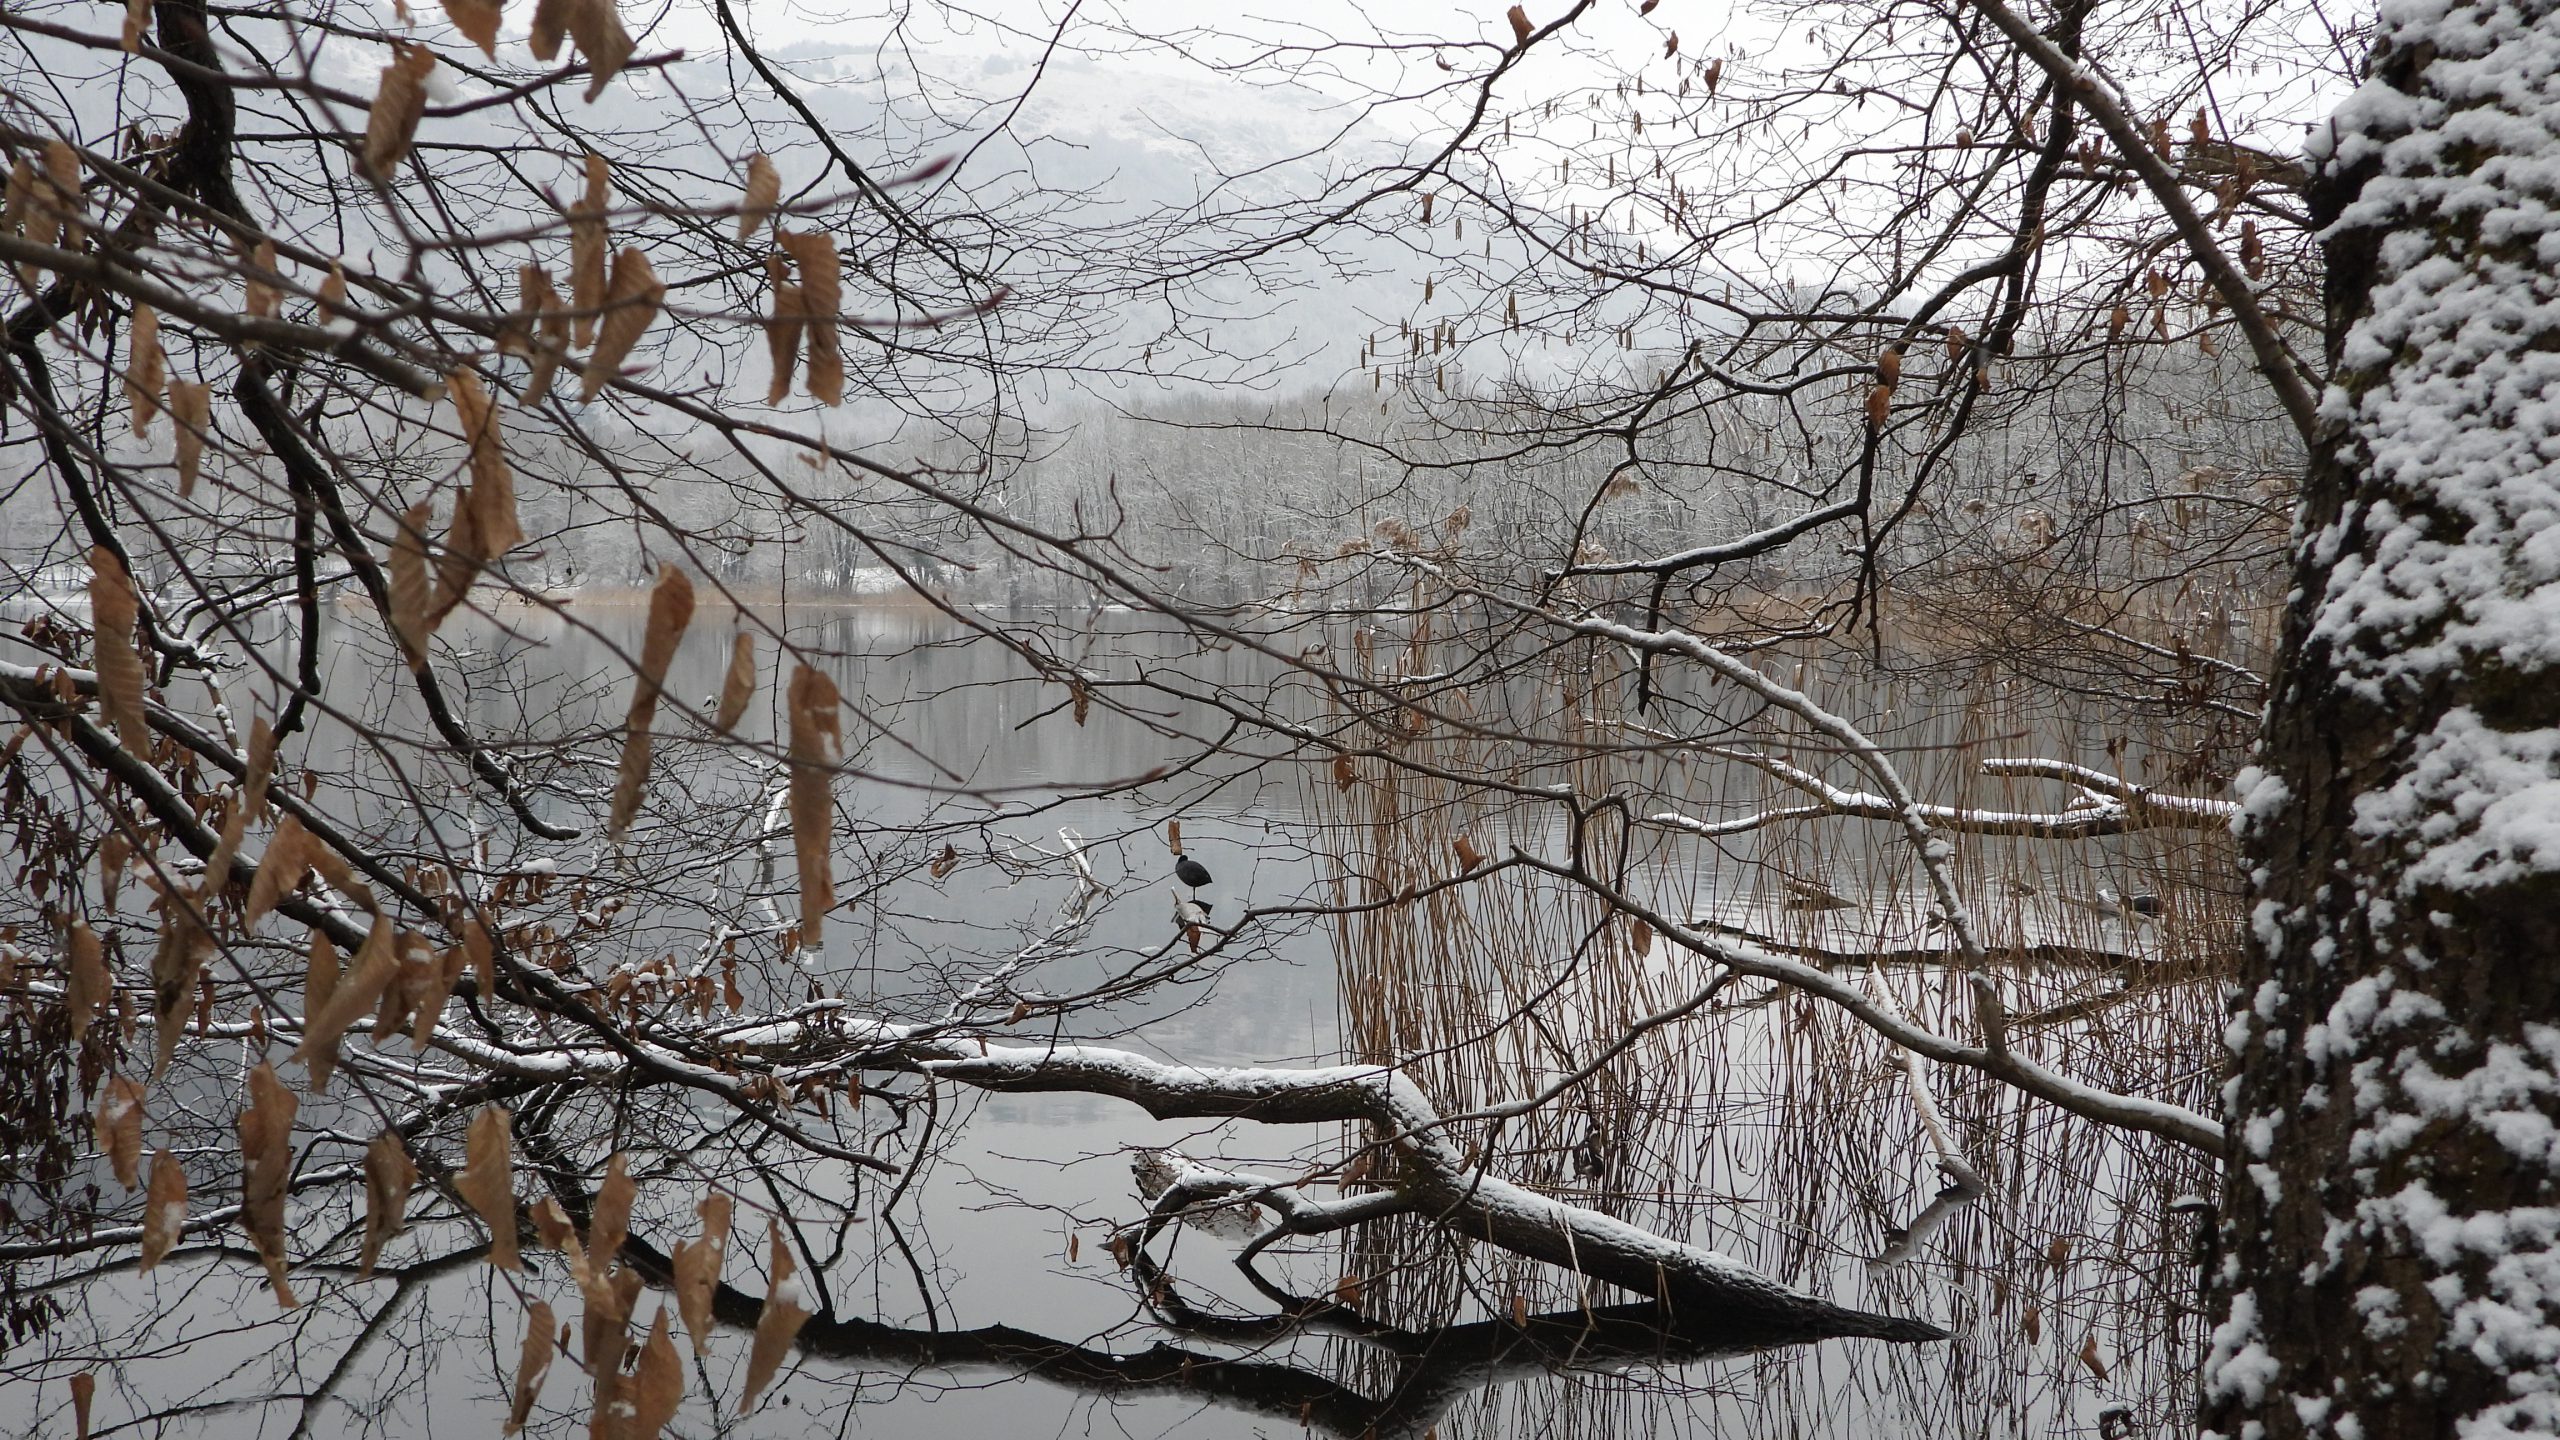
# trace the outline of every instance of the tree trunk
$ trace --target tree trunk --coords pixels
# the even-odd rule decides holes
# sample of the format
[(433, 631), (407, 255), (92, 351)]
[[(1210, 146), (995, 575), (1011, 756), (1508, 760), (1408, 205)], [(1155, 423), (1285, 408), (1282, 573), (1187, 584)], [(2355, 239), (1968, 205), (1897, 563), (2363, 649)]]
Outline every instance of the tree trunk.
[(2257, 900), (2237, 1018), (2214, 1340), (2203, 1387), (2208, 1430), (2221, 1435), (2391, 1437), (2560, 1432), (2560, 790), (2560, 302), (2560, 5), (2389, 1), (2383, 9), (2370, 77), (2314, 145), (2317, 217), (2328, 230), (2327, 323), (2332, 374), (2298, 525), (2286, 631), (2257, 766), (2242, 776), (2243, 830)]

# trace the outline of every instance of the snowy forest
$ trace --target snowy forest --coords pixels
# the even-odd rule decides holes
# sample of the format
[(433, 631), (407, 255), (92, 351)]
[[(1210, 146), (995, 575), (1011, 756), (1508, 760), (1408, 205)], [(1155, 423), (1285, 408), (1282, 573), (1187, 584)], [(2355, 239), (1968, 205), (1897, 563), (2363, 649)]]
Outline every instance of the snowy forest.
[(2337, 1437), (2560, 1436), (2560, 546), (2560, 0), (1523, 0), (1321, 0), (1278, 16), (1135, 1), (12, 0), (0, 7), (0, 832), (0, 1433), (31, 1436), (832, 1435)]

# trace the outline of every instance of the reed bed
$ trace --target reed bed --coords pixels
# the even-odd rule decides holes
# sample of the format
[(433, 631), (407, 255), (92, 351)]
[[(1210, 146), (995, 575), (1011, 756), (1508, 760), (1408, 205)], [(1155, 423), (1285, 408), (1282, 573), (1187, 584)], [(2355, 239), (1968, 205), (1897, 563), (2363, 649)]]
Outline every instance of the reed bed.
[[(1584, 1375), (1482, 1392), (1442, 1419), (1439, 1435), (1897, 1432), (1923, 1434), (2176, 1433), (2190, 1412), (2197, 1346), (2195, 1218), (2175, 1201), (2212, 1192), (2208, 1166), (2175, 1146), (2082, 1121), (1969, 1073), (1930, 1068), (1958, 1146), (1991, 1189), (1894, 1269), (1867, 1265), (1940, 1184), (1898, 1051), (1825, 1001), (1744, 980), (1688, 1020), (1647, 1033), (1553, 1103), (1507, 1122), (1461, 1126), (1499, 1173), (1661, 1232), (1722, 1249), (1790, 1282), (1864, 1306), (1933, 1315), (1956, 1333), (1947, 1345), (1901, 1348), (1848, 1342), (1640, 1384)], [(1345, 1054), (1401, 1067), (1449, 1115), (1532, 1095), (1590, 1064), (1634, 1020), (1692, 996), (1713, 970), (1578, 888), (1517, 868), (1446, 889), (1461, 852), (1563, 854), (1570, 841), (1554, 804), (1376, 763), (1311, 767), (1304, 785), (1333, 868)], [(2241, 914), (2231, 842), (2221, 833), (2156, 830), (2090, 841), (1958, 836), (1957, 867), (2024, 1051), (2090, 1083), (2212, 1111), (2223, 981), (2235, 964)], [(1837, 817), (1785, 823), (1713, 841), (1644, 827), (1585, 830), (1586, 855), (1665, 913), (1748, 932), (1856, 975), (1940, 1033), (1972, 1036), (1971, 1002), (1902, 837), (1889, 825)], [(2051, 781), (1984, 774), (1982, 759), (2027, 754), (2085, 763), (2145, 781), (2193, 771), (2195, 717), (2119, 713), (1985, 668), (1894, 667), (1809, 647), (1762, 658), (1888, 743), (1918, 795), (1934, 804), (2056, 811), (2069, 793)], [(1450, 775), (1572, 786), (1578, 796), (1623, 796), (1630, 810), (1720, 817), (1804, 800), (1766, 771), (1703, 751), (1628, 744), (1632, 679), (1621, 651), (1556, 651), (1537, 675), (1398, 740), (1398, 757)], [(1372, 1314), (1414, 1326), (1601, 1301), (1568, 1275), (1477, 1251), (1424, 1222), (1365, 1230), (1338, 1257)], [(1731, 726), (1724, 740), (1848, 782), (1841, 760), (1732, 696), (1683, 697)], [(1354, 1346), (1339, 1355), (1353, 1384), (1388, 1373)], [(1399, 647), (1407, 674), (1430, 668), (1429, 637)]]

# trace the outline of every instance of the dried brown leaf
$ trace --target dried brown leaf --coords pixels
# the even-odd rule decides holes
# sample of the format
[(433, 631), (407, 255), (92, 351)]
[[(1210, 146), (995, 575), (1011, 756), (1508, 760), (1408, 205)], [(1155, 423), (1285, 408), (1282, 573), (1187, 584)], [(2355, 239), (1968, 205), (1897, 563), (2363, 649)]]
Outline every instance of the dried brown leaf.
[(778, 1221), (769, 1221), (769, 1285), (752, 1343), (747, 1376), (738, 1412), (751, 1412), (811, 1312), (802, 1305), (791, 1256)]
[[(311, 867), (326, 883), (368, 910), (377, 908), (369, 889), (354, 873), (352, 867), (327, 844), (314, 835), (305, 848)], [(306, 799), (309, 788), (306, 784)]]
[(557, 1323), (552, 1307), (546, 1302), (537, 1299), (528, 1305), (526, 1330), (521, 1346), (509, 1413), (501, 1435), (513, 1435), (523, 1428), (557, 1350), (553, 1336)]
[(278, 740), (272, 726), (263, 716), (253, 720), (246, 760), (242, 792), (245, 809), (253, 820), (264, 820), (269, 813), (268, 798)]
[(560, 301), (546, 268), (537, 264), (526, 264), (518, 267), (519, 303), (496, 336), (496, 347), (502, 354), (534, 355), (538, 337), (553, 325), (566, 326), (566, 317), (560, 311)]
[(535, 1233), (536, 1247), (566, 1254), (574, 1251), (583, 1256), (583, 1249), (578, 1242), (576, 1229), (554, 1197), (547, 1196), (528, 1211)]
[(407, 1201), (417, 1177), (417, 1170), (397, 1132), (385, 1131), (369, 1143), (363, 1163), (366, 1199), (365, 1227), (360, 1258), (360, 1277), (370, 1277), (385, 1244), (405, 1228)]
[(388, 181), (408, 153), (426, 105), (425, 80), (438, 63), (432, 51), (423, 46), (394, 41), (392, 63), (382, 68), (379, 88), (369, 112), (361, 157), (363, 172), (379, 181)]
[(1452, 842), (1454, 851), (1461, 865), (1461, 874), (1469, 874), (1484, 863), (1485, 857), (1477, 848), (1469, 837), (1463, 833), (1456, 836)]
[(89, 587), (94, 635), (94, 656), (102, 711), (129, 751), (147, 758), (153, 750), (144, 710), (145, 668), (134, 638), (140, 603), (120, 557), (102, 545), (89, 553), (94, 575)]
[(775, 273), (772, 313), (763, 325), (771, 373), (766, 403), (774, 406), (788, 398), (797, 369), (801, 335), (805, 325), (805, 297), (801, 288), (782, 279), (783, 266), (777, 257), (769, 268)]
[(567, 33), (568, 0), (539, 0), (530, 24), (529, 49), (536, 59), (546, 62), (556, 60), (561, 42)]
[(437, 560), (430, 592), (433, 598), (430, 611), (420, 624), (430, 634), (466, 599), (490, 554), (479, 532), (479, 512), (472, 503), (468, 489), (458, 495), (442, 542), (442, 553)]
[(1515, 45), (1525, 45), (1535, 29), (1523, 6), (1513, 4), (1507, 12), (1507, 18), (1515, 37)]
[(748, 157), (737, 232), (738, 239), (744, 240), (751, 237), (757, 228), (766, 223), (779, 200), (781, 186), (778, 171), (771, 159), (760, 151)]
[(528, 374), (520, 396), (520, 404), (527, 408), (538, 407), (547, 396), (558, 368), (567, 353), (572, 322), (540, 267), (527, 266), (526, 271), (539, 278), (539, 292), (528, 289), (526, 304), (538, 321), (538, 328), (530, 318), (525, 329), (525, 352), (530, 358)]
[(656, 318), (667, 290), (641, 250), (627, 247), (616, 257), (607, 289), (606, 306), (596, 339), (581, 376), (581, 400), (591, 402)]
[(444, 10), (458, 31), (470, 42), (479, 46), (490, 60), (495, 58), (495, 45), (499, 32), (503, 0), (442, 0)]
[(788, 801), (801, 896), (801, 945), (815, 950), (820, 944), (824, 917), (834, 904), (831, 873), (832, 804), (830, 779), (841, 743), (838, 689), (830, 677), (804, 663), (796, 666), (789, 692), (790, 730), (790, 771)]
[(606, 1175), (598, 1187), (591, 1208), (586, 1247), (590, 1266), (608, 1270), (616, 1262), (627, 1235), (631, 1210), (636, 1197), (636, 1186), (629, 1174), (626, 1156), (617, 1150), (609, 1159)]
[(401, 930), (393, 946), (400, 961), (378, 1001), (371, 1033), (377, 1042), (409, 1029), (428, 992), (436, 987), (441, 968), (439, 960), (416, 932)]
[(201, 884), (203, 899), (208, 902), (228, 888), (235, 871), (238, 854), (243, 841), (248, 817), (246, 805), (236, 798), (217, 795), (214, 802), (222, 823), (215, 849), (207, 856)]
[(337, 950), (325, 932), (315, 927), (310, 933), (310, 943), (307, 949), (304, 991), (304, 1009), (307, 1029), (308, 1017), (324, 1011), (339, 980), (340, 968)]
[[(585, 194), (570, 214), (572, 306), (576, 313), (573, 326), (574, 345), (585, 346), (593, 339), (597, 320), (607, 297), (610, 241), (606, 218), (611, 196), (607, 162), (590, 150), (584, 160)], [(540, 43), (544, 13), (553, 7), (549, 0), (535, 14), (536, 57), (548, 59)]]
[(694, 1240), (679, 1242), (673, 1256), (674, 1282), (680, 1313), (690, 1335), (696, 1356), (707, 1355), (712, 1323), (712, 1298), (724, 1270), (726, 1245), (732, 1217), (732, 1202), (727, 1196), (714, 1191), (696, 1207), (702, 1222), (702, 1234)]
[(124, 380), (124, 394), (131, 411), (131, 434), (143, 436), (160, 409), (166, 384), (166, 357), (160, 341), (157, 313), (149, 304), (134, 304), (128, 342), (129, 358)]
[(776, 227), (776, 242), (790, 255), (798, 267), (808, 362), (807, 377), (808, 393), (830, 407), (842, 404), (844, 368), (838, 325), (843, 287), (841, 264), (833, 235), (823, 230), (793, 231)]
[(2093, 1332), (2085, 1340), (2076, 1357), (2101, 1382), (2107, 1381), (2110, 1373), (2109, 1367), (2103, 1357), (2097, 1336)]
[(152, 0), (127, 0), (121, 38), (122, 48), (128, 54), (137, 53), (147, 28), (152, 9)]
[(187, 1215), (188, 1181), (182, 1165), (171, 1151), (163, 1147), (153, 1154), (148, 1180), (139, 1267), (146, 1274), (173, 1250), (183, 1235)]
[(421, 1052), (428, 1046), (439, 1023), (446, 1003), (469, 964), (468, 951), (462, 946), (449, 947), (438, 959), (434, 975), (422, 986), (413, 1011), (413, 1022), (410, 1032), (414, 1050)]
[(297, 816), (289, 812), (279, 819), (250, 886), (243, 914), (242, 927), (245, 934), (284, 899), (294, 893), (311, 867), (310, 853), (315, 843)]
[[(325, 1093), (335, 1065), (340, 1038), (369, 1010), (374, 1008), (399, 971), (397, 943), (390, 918), (377, 912), (367, 939), (342, 975), (337, 976), (322, 1007), (306, 1007), (303, 1039), (288, 1061), (302, 1061), (306, 1066), (314, 1094)], [(311, 961), (315, 977), (321, 959), (316, 946)]]
[(733, 730), (742, 718), (753, 697), (757, 670), (752, 632), (741, 630), (733, 638), (731, 659), (724, 680), (715, 722), (721, 730)]
[[(612, 0), (565, 0), (558, 8), (559, 18), (589, 65), (592, 78), (582, 98), (591, 104), (627, 62), (635, 47)], [(550, 8), (548, 0), (537, 9), (537, 26), (543, 9)]]
[(144, 1091), (141, 1084), (122, 1075), (109, 1076), (102, 1088), (93, 1120), (98, 1147), (108, 1156), (115, 1179), (129, 1191), (142, 1187), (140, 1168)]
[(76, 1440), (91, 1440), (91, 1415), (96, 1383), (94, 1373), (82, 1372), (69, 1377), (69, 1385), (75, 1414)]
[(621, 1368), (630, 1347), (628, 1321), (642, 1283), (637, 1273), (626, 1268), (580, 1279), (584, 1308), (581, 1333), (587, 1367), (594, 1379), (594, 1423), (589, 1434), (612, 1436), (627, 1403), (622, 1394), (629, 1383)]
[(73, 921), (67, 934), (68, 970), (64, 1004), (67, 1011), (72, 1044), (76, 1049), (82, 1042), (96, 1014), (113, 993), (112, 977), (104, 961), (102, 944), (95, 932), (83, 922)]
[(405, 511), (390, 543), (387, 559), (391, 613), (384, 618), (394, 634), (411, 669), (422, 670), (427, 662), (427, 644), (440, 618), (436, 604), (436, 587), (427, 568), (426, 535), (432, 521), (432, 503), (423, 499)]
[(203, 929), (199, 897), (174, 893), (163, 896), (160, 930), (152, 963), (155, 1033), (155, 1075), (165, 1072), (182, 1037), (184, 1020), (195, 1003), (205, 961), (213, 949), (212, 937)]
[(168, 409), (175, 426), (175, 461), (181, 499), (189, 498), (199, 476), (205, 441), (210, 430), (212, 386), (207, 382), (171, 379), (167, 386)]
[(455, 1190), (483, 1219), (492, 1232), (490, 1263), (501, 1270), (518, 1270), (518, 1220), (513, 1190), (511, 1112), (494, 1104), (483, 1107), (472, 1120), (466, 1145), (466, 1166), (455, 1176)]
[(132, 854), (132, 846), (121, 827), (109, 830), (101, 839), (99, 849), (100, 886), (105, 903), (111, 909), (115, 907), (124, 872)]
[(462, 505), (470, 510), (480, 559), (493, 559), (516, 547), (524, 538), (517, 516), (511, 470), (505, 455), (495, 406), (474, 371), (464, 367), (448, 375), (448, 391), (454, 402), (461, 433), (467, 446), (471, 488)]
[(53, 139), (47, 142), (40, 202), (43, 214), (41, 235), (31, 224), (30, 237), (43, 244), (57, 244), (64, 250), (80, 250), (83, 244), (85, 213), (82, 166), (76, 151), (65, 140)]
[(298, 1102), (275, 1075), (271, 1066), (262, 1061), (249, 1074), (251, 1104), (238, 1116), (237, 1125), (243, 1168), (243, 1196), (240, 1214), (241, 1225), (250, 1234), (267, 1269), (272, 1287), (281, 1305), (289, 1309), (298, 1306), (286, 1280), (285, 1199), (291, 1175), (293, 1127)]
[(33, 164), (22, 154), (13, 159), (6, 181), (4, 201), (0, 201), (0, 233), (21, 234), (33, 220), (38, 204), (36, 174)]
[(462, 949), (467, 965), (476, 978), (481, 993), (485, 998), (494, 992), (494, 957), (491, 939), (485, 927), (477, 917), (465, 919), (462, 932)]
[(626, 732), (608, 829), (609, 836), (619, 842), (643, 799), (651, 762), (651, 730), (667, 672), (696, 608), (694, 586), (682, 569), (665, 564), (653, 592), (634, 689), (626, 720)]
[(628, 1413), (620, 1432), (622, 1440), (656, 1440), (681, 1406), (685, 1388), (683, 1369), (671, 1337), (667, 1309), (661, 1303), (642, 1349), (638, 1365), (629, 1385)]
[(253, 319), (274, 319), (280, 308), (282, 290), (270, 277), (278, 275), (278, 256), (272, 239), (261, 239), (251, 252), (244, 275), (243, 315)]

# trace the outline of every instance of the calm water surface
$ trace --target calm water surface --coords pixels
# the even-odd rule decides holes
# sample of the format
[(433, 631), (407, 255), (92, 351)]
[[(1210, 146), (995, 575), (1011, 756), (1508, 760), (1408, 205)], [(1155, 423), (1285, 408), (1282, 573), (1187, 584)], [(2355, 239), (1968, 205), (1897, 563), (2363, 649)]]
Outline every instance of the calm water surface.
[[(801, 1361), (754, 1416), (712, 1412), (701, 1378), (734, 1396), (746, 1336), (713, 1351), (674, 1435), (1273, 1436), (1304, 1433), (1283, 1402), (1239, 1407), (1180, 1377), (1080, 1374), (1164, 1344), (1227, 1359), (1234, 1393), (1389, 1399), (1399, 1383), (1446, 1392), (1415, 1423), (1445, 1437), (1570, 1435), (1835, 1436), (2095, 1434), (2111, 1407), (2135, 1414), (2138, 1434), (2176, 1433), (2175, 1380), (2128, 1361), (2178, 1321), (2118, 1306), (2147, 1270), (2175, 1292), (2176, 1234), (2144, 1208), (2160, 1199), (2103, 1143), (2074, 1150), (2094, 1172), (2060, 1180), (2026, 1164), (1916, 1264), (1871, 1276), (1861, 1259), (1935, 1184), (1902, 1116), (1895, 1072), (1850, 1037), (1835, 1052), (1851, 1082), (1846, 1107), (1803, 1103), (1806, 1012), (1782, 1000), (1682, 1036), (1674, 1055), (1716, 1073), (1648, 1183), (1661, 1203), (1626, 1213), (1856, 1303), (1933, 1318), (1957, 1335), (1919, 1348), (1845, 1340), (1654, 1366), (1623, 1357), (1592, 1327), (1578, 1371), (1472, 1354), (1467, 1332), (1398, 1346), (1323, 1335), (1225, 1343), (1154, 1327), (1101, 1242), (1110, 1224), (1142, 1215), (1131, 1160), (1151, 1147), (1289, 1171), (1342, 1148), (1333, 1129), (1163, 1123), (1102, 1097), (945, 1095), (937, 1154), (886, 1218), (863, 1201), (827, 1287), (838, 1319), (879, 1323)], [(794, 615), (798, 632), (864, 658), (839, 666), (858, 769), (842, 798), (870, 826), (970, 818), (983, 851), (1022, 859), (1015, 872), (973, 863), (947, 883), (913, 882), (831, 930), (823, 967), (850, 1001), (907, 1017), (949, 997), (953, 956), (992, 955), (1047, 926), (1070, 888), (1062, 865), (1032, 862), (1076, 836), (1106, 894), (1076, 950), (1036, 961), (1013, 979), (1024, 991), (1067, 992), (1165, 943), (1171, 892), (1163, 823), (1179, 818), (1188, 850), (1212, 866), (1219, 914), (1329, 896), (1336, 871), (1311, 809), (1318, 772), (1226, 761), (1125, 794), (1052, 803), (1051, 796), (1193, 759), (1215, 716), (1164, 701), (1155, 728), (1101, 713), (1079, 726), (1017, 657), (918, 610), (845, 610)], [(369, 1344), (347, 1351), (356, 1307), (322, 1300), (287, 1324), (241, 1267), (196, 1264), (92, 1282), (83, 1303), (103, 1346), (140, 1309), (166, 1312), (145, 1353), (100, 1354), (99, 1434), (150, 1402), (191, 1408), (152, 1434), (496, 1436), (521, 1323), (519, 1301), (478, 1265), (414, 1285)], [(1343, 932), (1326, 922), (1273, 920), (1213, 965), (1135, 1006), (1082, 1020), (1078, 1034), (1201, 1065), (1329, 1063), (1345, 1056)], [(533, 682), (521, 699), (486, 686), (473, 713), (487, 727), (618, 719), (635, 612), (572, 608), (594, 632), (524, 616), (513, 637), (482, 625), (461, 666), (506, 664)], [(1371, 1317), (1421, 1329), (1481, 1320), (1520, 1279), (1487, 1267), (1473, 1297), (1435, 1245), (1405, 1237), (1394, 1257), (1431, 1266), (1375, 1285)], [(1081, 662), (1109, 675), (1139, 664), (1200, 690), (1271, 685), (1275, 667), (1105, 618)], [(1186, 1297), (1242, 1315), (1267, 1310), (1229, 1267), (1233, 1238), (1186, 1231), (1173, 1252)], [(330, 694), (361, 696), (371, 718), (408, 723), (401, 695), (376, 689), (379, 638), (352, 621), (333, 639)], [(728, 615), (706, 605), (670, 679), (677, 697), (708, 696), (727, 657)], [(565, 1363), (554, 1368), (535, 1433), (582, 1433), (586, 1385)], [(1661, 879), (1704, 911), (1733, 911), (1739, 891), (1713, 856)], [(19, 1385), (0, 1405), (22, 1433), (69, 1434), (60, 1391)], [(1342, 1245), (1324, 1241), (1279, 1262), (1278, 1272), (1310, 1294), (1352, 1265)], [(914, 1335), (989, 1328), (1022, 1331), (948, 1363)], [(1959, 1117), (1983, 1127), (2053, 1125), (1987, 1096)], [(1548, 1275), (1531, 1294), (1570, 1317), (1579, 1303)], [(469, 827), (470, 800), (456, 795), (425, 822)], [(541, 855), (570, 875), (602, 861), (591, 849)], [(2098, 1239), (2049, 1255), (2048, 1227)], [(1037, 1336), (1079, 1352), (1069, 1364), (1043, 1358)], [(343, 764), (377, 763), (342, 729)], [(1846, 1147), (1858, 1163), (1833, 1175), (1817, 1167)], [(850, 1178), (816, 1176), (815, 1189), (849, 1194)], [(1899, 981), (1926, 993), (1938, 979), (1925, 969)], [(1311, 1422), (1355, 1411), (1308, 1405)], [(1841, 1125), (1836, 1146), (1807, 1138)]]

